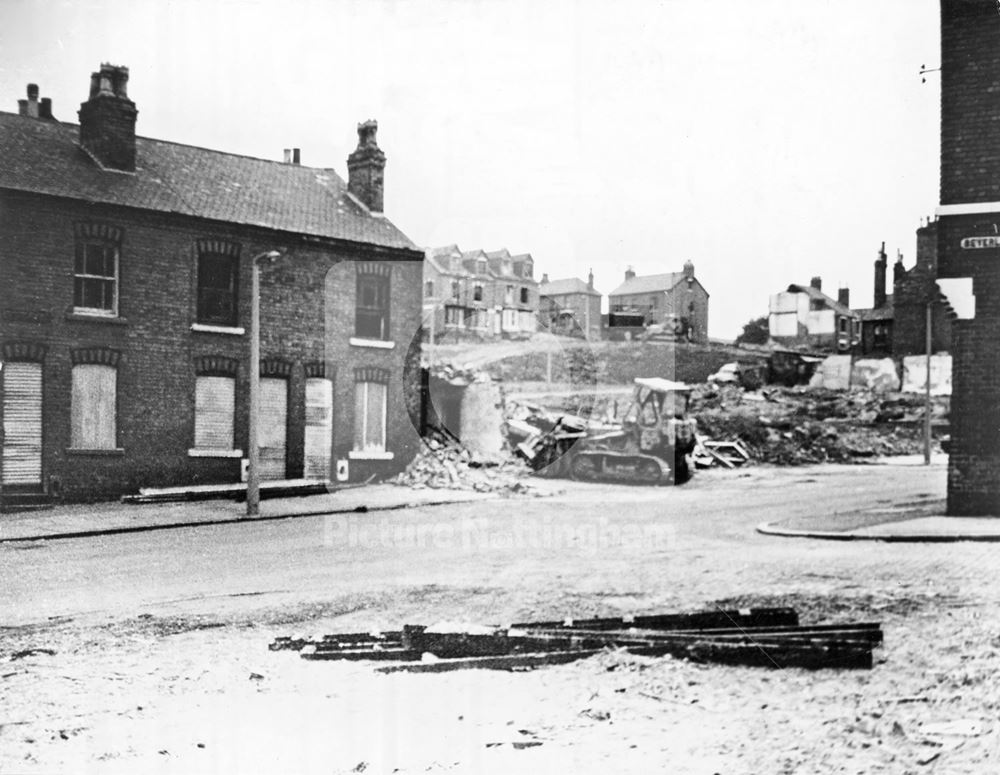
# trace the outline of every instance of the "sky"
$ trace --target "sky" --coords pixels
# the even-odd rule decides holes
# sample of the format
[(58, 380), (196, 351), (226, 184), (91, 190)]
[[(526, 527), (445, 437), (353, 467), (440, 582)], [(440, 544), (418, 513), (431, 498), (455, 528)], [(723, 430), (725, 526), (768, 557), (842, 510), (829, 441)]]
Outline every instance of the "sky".
[(883, 241), (891, 263), (900, 250), (908, 267), (915, 261), (915, 231), (938, 204), (940, 81), (932, 71), (923, 83), (918, 70), (940, 65), (938, 0), (377, 0), (0, 0), (0, 110), (15, 112), (29, 82), (52, 100), (55, 118), (72, 122), (89, 89), (90, 74), (106, 61), (130, 67), (129, 95), (139, 108), (137, 134), (279, 161), (285, 148), (301, 147), (303, 165), (333, 168), (346, 179), (346, 158), (357, 143), (356, 124), (377, 118), (379, 144), (386, 153), (385, 212), (416, 244), (531, 253), (539, 276), (585, 278), (592, 268), (597, 289), (606, 294), (622, 282), (629, 265), (640, 275), (679, 271), (688, 259), (710, 296), (709, 336), (732, 340), (752, 318), (767, 314), (769, 295), (819, 275), (828, 294), (849, 286), (852, 307), (872, 306), (873, 262)]

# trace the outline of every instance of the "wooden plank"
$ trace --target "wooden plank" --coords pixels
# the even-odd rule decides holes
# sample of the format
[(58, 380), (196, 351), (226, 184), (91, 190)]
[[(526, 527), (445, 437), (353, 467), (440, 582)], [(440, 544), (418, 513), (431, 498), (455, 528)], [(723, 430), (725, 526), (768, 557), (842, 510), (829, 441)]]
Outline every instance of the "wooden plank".
[(309, 646), (305, 646), (300, 653), (300, 657), (307, 660), (380, 661), (396, 661), (416, 660), (421, 658), (422, 652), (416, 650), (403, 648), (360, 649), (316, 650)]
[(436, 673), (467, 669), (511, 670), (532, 668), (547, 665), (563, 664), (583, 659), (601, 652), (603, 649), (584, 649), (570, 651), (478, 657), (459, 659), (449, 659), (433, 662), (414, 662), (377, 668), (375, 672), (386, 673), (406, 672), (413, 673)]
[(786, 607), (735, 609), (672, 614), (643, 615), (630, 618), (612, 617), (573, 619), (518, 623), (510, 625), (510, 629), (559, 629), (620, 630), (632, 627), (651, 630), (691, 630), (756, 627), (799, 626), (798, 616), (794, 609)]

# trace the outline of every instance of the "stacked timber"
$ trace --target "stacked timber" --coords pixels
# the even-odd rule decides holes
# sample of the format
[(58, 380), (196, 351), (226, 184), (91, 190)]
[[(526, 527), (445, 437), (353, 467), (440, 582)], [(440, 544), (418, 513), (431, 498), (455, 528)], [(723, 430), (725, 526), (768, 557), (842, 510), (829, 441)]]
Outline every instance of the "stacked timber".
[(801, 625), (793, 608), (764, 608), (739, 611), (715, 611), (633, 617), (521, 623), (504, 627), (472, 627), (462, 630), (409, 625), (395, 632), (334, 634), (309, 638), (279, 638), (270, 645), (272, 650), (292, 649), (308, 660), (364, 660), (391, 661), (400, 663), (379, 668), (380, 672), (435, 672), (471, 668), (512, 670), (569, 662), (588, 657), (610, 648), (648, 656), (668, 656), (698, 662), (773, 668), (822, 668), (871, 669), (874, 649), (882, 646), (883, 634), (879, 623)]

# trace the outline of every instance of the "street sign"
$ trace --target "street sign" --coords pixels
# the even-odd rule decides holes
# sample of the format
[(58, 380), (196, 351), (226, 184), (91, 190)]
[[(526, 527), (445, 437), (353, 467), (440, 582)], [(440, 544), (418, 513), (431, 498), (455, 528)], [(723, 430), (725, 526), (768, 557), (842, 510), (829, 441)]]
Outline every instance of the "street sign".
[(973, 237), (963, 238), (960, 243), (961, 248), (966, 249), (1000, 248), (1000, 236), (989, 236), (985, 237)]

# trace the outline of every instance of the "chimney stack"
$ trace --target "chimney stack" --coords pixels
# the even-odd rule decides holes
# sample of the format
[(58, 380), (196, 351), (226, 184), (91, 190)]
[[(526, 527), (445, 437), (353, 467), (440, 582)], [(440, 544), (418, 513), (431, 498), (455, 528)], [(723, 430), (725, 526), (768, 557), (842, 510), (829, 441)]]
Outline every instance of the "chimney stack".
[(358, 125), (358, 146), (349, 156), (347, 162), (349, 174), (348, 190), (352, 194), (374, 213), (383, 213), (384, 173), (386, 157), (383, 151), (378, 147), (376, 137), (378, 126), (377, 121), (369, 120)]
[(625, 280), (627, 281), (632, 279), (637, 275), (634, 271), (632, 266), (628, 266), (625, 272)]
[(685, 277), (690, 280), (694, 278), (694, 266), (692, 261), (688, 260), (683, 264), (683, 273)]
[(822, 281), (820, 276), (814, 276), (811, 280), (810, 284), (812, 288), (821, 291), (822, 289)]
[(137, 109), (126, 93), (130, 70), (126, 67), (103, 63), (99, 72), (92, 73), (89, 99), (81, 105), (79, 112), (80, 144), (101, 166), (124, 171), (134, 171), (136, 159), (136, 141), (135, 130)]
[(845, 287), (838, 288), (838, 303), (845, 307), (850, 308), (850, 295), (849, 288)]
[(587, 285), (589, 290), (594, 290), (594, 275), (591, 267), (588, 274), (588, 281)]
[(904, 264), (902, 251), (897, 251), (897, 259), (893, 268), (893, 272), (894, 292), (895, 290), (895, 286), (901, 282), (905, 276), (906, 272)]
[(549, 283), (549, 278), (547, 273), (543, 273), (541, 280), (541, 284), (545, 284)]
[(37, 84), (27, 84), (27, 99), (22, 99), (18, 100), (18, 109), (19, 115), (28, 117), (52, 120), (51, 98), (44, 98), (39, 101), (39, 88)]
[(292, 148), (292, 162), (295, 166), (300, 164), (300, 148)]
[(886, 289), (887, 257), (885, 251), (885, 243), (883, 242), (879, 251), (878, 256), (875, 262), (874, 283), (873, 306), (876, 310), (887, 305)]

